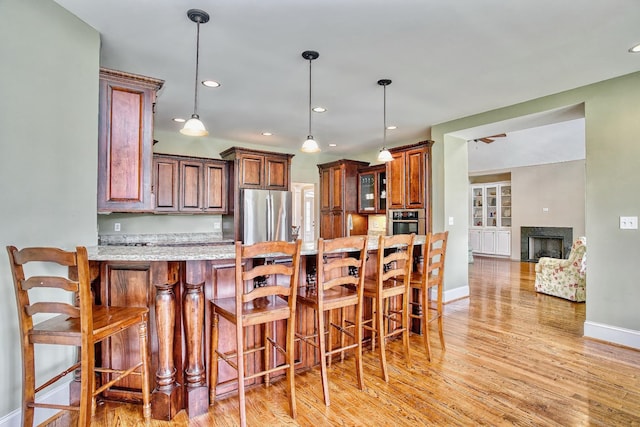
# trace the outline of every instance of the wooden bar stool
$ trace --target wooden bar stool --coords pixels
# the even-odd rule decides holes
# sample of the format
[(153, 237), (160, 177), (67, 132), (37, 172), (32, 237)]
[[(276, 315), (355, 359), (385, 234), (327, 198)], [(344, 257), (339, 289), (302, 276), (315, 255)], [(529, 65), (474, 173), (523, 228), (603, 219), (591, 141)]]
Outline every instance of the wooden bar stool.
[[(294, 375), (294, 344), (296, 299), (298, 283), (301, 239), (294, 243), (279, 241), (263, 242), (245, 246), (238, 241), (235, 245), (235, 297), (211, 299), (212, 321), (210, 391), (210, 404), (214, 405), (218, 378), (218, 359), (221, 359), (237, 371), (240, 420), (241, 426), (246, 426), (245, 390), (245, 380), (261, 377), (265, 377), (265, 383), (269, 386), (269, 374), (286, 369), (286, 376), (291, 418), (296, 418), (296, 409)], [(236, 350), (232, 352), (223, 352), (218, 350), (219, 322), (220, 316), (233, 324), (235, 328)], [(278, 337), (271, 337), (267, 325), (280, 320), (286, 321), (286, 334), (284, 348), (276, 341)], [(263, 367), (250, 375), (246, 373), (245, 356), (263, 351)], [(258, 326), (262, 326), (262, 342), (259, 346), (245, 345), (245, 328)], [(277, 263), (254, 264), (257, 258), (272, 259), (276, 257), (292, 258), (289, 263)], [(284, 362), (272, 368), (272, 348), (277, 350), (284, 357)], [(264, 286), (254, 287), (254, 279), (269, 277)]]
[[(375, 349), (375, 341), (376, 333), (380, 338), (379, 353), (383, 380), (389, 381), (386, 359), (386, 338), (401, 334), (406, 361), (410, 366), (409, 331), (409, 308), (410, 284), (413, 259), (414, 234), (405, 235), (379, 236), (377, 266), (375, 279), (365, 279), (364, 298), (372, 298), (372, 318), (365, 321), (363, 326), (372, 332), (372, 349)], [(400, 297), (402, 301), (399, 305), (396, 297)]]
[[(431, 356), (429, 334), (429, 324), (437, 319), (441, 348), (445, 351), (445, 344), (443, 330), (443, 282), (446, 250), (448, 235), (448, 231), (439, 233), (428, 233), (424, 248), (424, 255), (422, 271), (412, 274), (411, 281), (411, 288), (417, 290), (418, 298), (412, 302), (414, 309), (410, 317), (420, 319), (420, 327), (424, 338), (425, 350), (429, 360)], [(436, 300), (432, 300), (431, 291), (436, 288)]]
[[(356, 378), (360, 389), (364, 388), (362, 361), (362, 306), (364, 285), (366, 253), (368, 240), (366, 236), (356, 236), (325, 240), (321, 238), (318, 240), (317, 263), (317, 280), (315, 286), (300, 287), (297, 304), (313, 309), (316, 322), (315, 330), (310, 335), (296, 334), (302, 341), (319, 349), (321, 374), (324, 401), (326, 406), (330, 405), (327, 371), (327, 358), (339, 353), (343, 359), (345, 351), (355, 349)], [(331, 321), (332, 310), (340, 309), (340, 324)], [(339, 333), (339, 345), (333, 346), (332, 329)], [(353, 309), (354, 321), (347, 320), (347, 308)], [(325, 314), (329, 316), (325, 325)]]
[[(149, 310), (145, 307), (94, 306), (91, 290), (91, 277), (86, 248), (77, 246), (75, 253), (55, 248), (36, 247), (19, 250), (11, 245), (7, 249), (15, 287), (15, 292), (20, 322), (23, 371), (22, 426), (33, 426), (34, 408), (43, 408), (79, 411), (78, 426), (89, 426), (96, 407), (96, 397), (128, 375), (139, 375), (141, 380), (143, 415), (146, 422), (151, 421), (147, 317)], [(138, 328), (140, 360), (131, 366), (117, 369), (108, 366), (96, 367), (94, 349), (96, 344), (133, 328)], [(34, 344), (67, 345), (79, 347), (80, 361), (44, 382), (36, 389)], [(79, 406), (48, 404), (36, 402), (36, 394), (41, 390), (57, 382), (80, 368), (80, 379), (81, 385)], [(76, 301), (76, 306), (63, 302), (42, 300), (44, 288), (53, 288), (72, 294), (65, 301)], [(68, 268), (68, 277), (41, 275), (25, 276), (25, 268), (31, 272), (58, 271), (60, 266)], [(33, 317), (37, 314), (56, 314), (35, 325)], [(96, 385), (96, 373), (101, 373), (100, 383)], [(38, 302), (31, 303), (30, 296)]]

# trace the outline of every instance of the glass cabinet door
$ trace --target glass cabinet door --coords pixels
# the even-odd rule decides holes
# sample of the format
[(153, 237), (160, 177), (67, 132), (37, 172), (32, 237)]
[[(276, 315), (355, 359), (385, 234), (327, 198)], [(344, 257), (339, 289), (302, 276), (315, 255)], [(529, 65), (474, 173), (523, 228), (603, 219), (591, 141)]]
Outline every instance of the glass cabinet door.
[(359, 207), (361, 211), (376, 211), (375, 200), (375, 173), (364, 173), (360, 175), (359, 181), (360, 199), (359, 197), (360, 206)]
[(497, 205), (498, 193), (498, 186), (486, 186), (486, 192), (485, 196), (486, 202), (485, 204), (486, 208), (486, 227), (497, 227), (498, 215)]
[(377, 182), (378, 184), (378, 200), (379, 204), (378, 209), (383, 214), (386, 210), (386, 172), (378, 172), (378, 178)]
[(479, 227), (483, 227), (484, 225), (483, 211), (484, 199), (483, 192), (483, 188), (480, 187), (472, 188), (472, 225), (472, 226)]
[(501, 210), (500, 208), (501, 215), (500, 222), (500, 226), (505, 227), (511, 227), (511, 215), (512, 217), (511, 208), (511, 185), (501, 185), (500, 196)]

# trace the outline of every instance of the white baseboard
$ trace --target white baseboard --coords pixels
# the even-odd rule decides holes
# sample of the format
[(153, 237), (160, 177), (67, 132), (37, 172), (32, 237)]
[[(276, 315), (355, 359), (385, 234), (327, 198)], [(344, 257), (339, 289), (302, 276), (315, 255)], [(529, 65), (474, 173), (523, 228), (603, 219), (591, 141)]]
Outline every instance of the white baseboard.
[(584, 326), (584, 336), (625, 346), (637, 349), (640, 349), (640, 331), (622, 328), (595, 322), (585, 321)]
[[(38, 401), (51, 404), (68, 404), (69, 400), (69, 383), (66, 383), (38, 395), (39, 397)], [(0, 427), (21, 427), (21, 407), (0, 418)], [(59, 411), (53, 409), (35, 408), (34, 425), (38, 425), (50, 418)]]
[[(470, 293), (468, 286), (462, 286), (449, 290), (445, 290), (443, 293), (443, 302), (445, 303), (459, 299), (469, 297)], [(431, 298), (437, 298), (437, 294), (432, 293)], [(432, 292), (437, 291), (434, 289), (432, 289)]]

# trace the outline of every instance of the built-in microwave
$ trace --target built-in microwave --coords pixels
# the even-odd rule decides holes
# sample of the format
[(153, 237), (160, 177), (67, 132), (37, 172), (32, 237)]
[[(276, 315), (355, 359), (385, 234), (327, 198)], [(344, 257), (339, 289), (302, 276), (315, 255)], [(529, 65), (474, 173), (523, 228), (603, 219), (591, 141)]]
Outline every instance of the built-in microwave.
[(409, 234), (414, 233), (420, 235), (426, 234), (426, 230), (425, 209), (410, 209), (408, 210), (388, 210), (388, 230), (390, 235), (405, 234)]

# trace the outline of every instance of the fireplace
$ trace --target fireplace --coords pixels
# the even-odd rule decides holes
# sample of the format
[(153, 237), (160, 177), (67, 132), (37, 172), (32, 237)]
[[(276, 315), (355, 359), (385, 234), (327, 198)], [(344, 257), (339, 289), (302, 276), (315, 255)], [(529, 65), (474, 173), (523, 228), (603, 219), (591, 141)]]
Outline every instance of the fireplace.
[(569, 256), (573, 238), (572, 236), (573, 232), (571, 227), (521, 227), (521, 261), (532, 262), (537, 262), (540, 257), (565, 258)]

